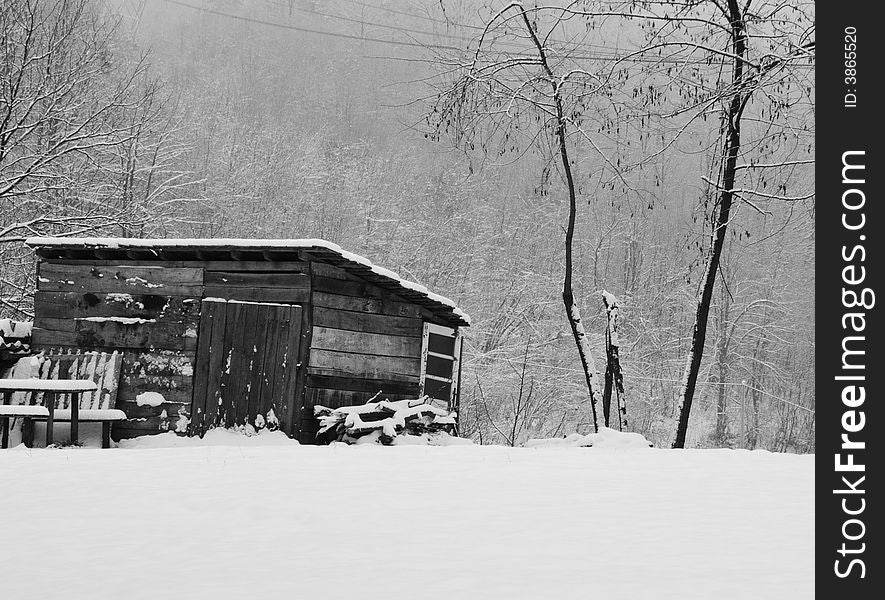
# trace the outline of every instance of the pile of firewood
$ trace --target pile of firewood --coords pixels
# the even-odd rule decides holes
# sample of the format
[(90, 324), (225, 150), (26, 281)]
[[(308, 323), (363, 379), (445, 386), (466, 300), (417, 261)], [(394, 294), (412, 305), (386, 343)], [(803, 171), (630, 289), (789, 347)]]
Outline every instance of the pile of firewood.
[(31, 338), (32, 322), (26, 322), (16, 321), (5, 318), (0, 320), (0, 361), (13, 360), (21, 356), (29, 355), (31, 352)]
[(456, 413), (435, 405), (435, 401), (427, 397), (417, 399), (393, 401), (373, 399), (362, 405), (333, 408), (316, 405), (313, 412), (320, 422), (318, 437), (349, 443), (361, 443), (376, 442), (386, 445), (393, 444), (398, 436), (420, 436), (424, 434), (452, 435), (456, 421)]

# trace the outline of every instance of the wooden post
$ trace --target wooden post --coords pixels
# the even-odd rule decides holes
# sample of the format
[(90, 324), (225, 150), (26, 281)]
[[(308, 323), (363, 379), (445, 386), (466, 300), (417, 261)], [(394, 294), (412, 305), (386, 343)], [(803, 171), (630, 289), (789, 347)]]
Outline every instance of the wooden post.
[[(0, 447), (4, 449), (8, 448), (9, 426), (9, 420), (7, 417), (3, 417), (0, 421), (0, 425), (2, 425), (2, 443), (0, 443)], [(3, 397), (3, 405), (8, 405), (11, 401), (12, 392), (4, 392)]]
[(79, 392), (72, 392), (70, 401), (71, 403), (71, 430), (70, 443), (75, 446), (78, 442), (79, 425), (78, 421), (79, 417)]
[(102, 421), (102, 448), (110, 448), (110, 436), (111, 422), (107, 421)]
[(34, 427), (34, 423), (33, 419), (29, 417), (25, 417), (23, 420), (22, 431), (22, 441), (27, 448), (31, 448), (33, 445)]
[(461, 387), (463, 356), (463, 339), (459, 338), (457, 377), (457, 387), (455, 391), (454, 408), (456, 415), (455, 424), (453, 428), (453, 435), (457, 437), (460, 435), (460, 413)]
[(46, 423), (46, 446), (48, 447), (52, 445), (53, 441), (54, 412), (55, 400), (52, 396), (52, 392), (46, 392), (44, 395), (44, 401), (49, 414)]

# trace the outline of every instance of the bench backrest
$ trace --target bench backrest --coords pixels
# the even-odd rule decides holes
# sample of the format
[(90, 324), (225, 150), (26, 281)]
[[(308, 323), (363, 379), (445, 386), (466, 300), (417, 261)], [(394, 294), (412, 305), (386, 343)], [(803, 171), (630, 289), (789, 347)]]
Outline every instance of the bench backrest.
[[(94, 392), (84, 392), (80, 394), (79, 409), (111, 409), (115, 407), (123, 355), (116, 352), (111, 353), (101, 352), (88, 352), (67, 350), (63, 353), (49, 353), (38, 355), (41, 360), (39, 371), (40, 379), (54, 380), (77, 379), (86, 379), (94, 381), (98, 387)], [(60, 409), (70, 408), (71, 394), (51, 394), (55, 399), (56, 407)]]

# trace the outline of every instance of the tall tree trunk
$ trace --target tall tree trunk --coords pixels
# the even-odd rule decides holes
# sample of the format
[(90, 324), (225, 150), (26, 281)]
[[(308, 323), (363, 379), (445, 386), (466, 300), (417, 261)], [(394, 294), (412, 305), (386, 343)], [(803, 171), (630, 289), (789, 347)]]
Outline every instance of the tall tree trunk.
[[(569, 213), (565, 241), (565, 268), (562, 297), (568, 319), (577, 348), (584, 374), (590, 397), (593, 422), (595, 432), (599, 428), (597, 412), (597, 369), (577, 303), (575, 302), (572, 284), (573, 268), (573, 243), (576, 215), (576, 196), (574, 182), (565, 141), (565, 123), (561, 121), (557, 131), (560, 142), (560, 152), (567, 180), (569, 196)], [(557, 97), (557, 105), (558, 111), (561, 116), (561, 104)]]
[(598, 390), (596, 365), (589, 342), (575, 298), (572, 284), (573, 276), (573, 242), (577, 208), (575, 183), (568, 151), (566, 126), (567, 121), (564, 113), (558, 79), (554, 74), (547, 60), (547, 54), (544, 46), (538, 38), (534, 28), (526, 12), (522, 10), (521, 15), (527, 31), (535, 46), (543, 68), (549, 78), (553, 91), (553, 98), (556, 109), (556, 123), (555, 134), (558, 144), (560, 157), (566, 179), (569, 199), (569, 209), (565, 240), (565, 266), (562, 295), (567, 317), (577, 348), (590, 397), (594, 430), (598, 432), (597, 402)]
[(726, 137), (723, 152), (724, 159), (718, 197), (718, 211), (712, 236), (712, 245), (703, 278), (701, 292), (698, 302), (692, 340), (683, 377), (678, 424), (673, 448), (684, 448), (689, 418), (706, 339), (706, 333), (711, 301), (730, 216), (737, 163), (740, 147), (740, 136), (741, 114), (744, 108), (743, 87), (744, 58), (746, 53), (746, 36), (741, 10), (736, 0), (727, 0), (731, 17), (732, 41), (734, 57), (732, 84), (734, 91), (725, 116)]
[(618, 422), (618, 429), (622, 432), (626, 422), (626, 407), (623, 401), (624, 392), (623, 385), (623, 376), (619, 360), (619, 338), (618, 334), (619, 320), (619, 310), (617, 298), (603, 289), (602, 295), (607, 317), (607, 325), (605, 338), (606, 346), (606, 365), (603, 396), (603, 411), (605, 427), (609, 427), (611, 419), (610, 415), (612, 391), (615, 393)]
[(721, 446), (727, 445), (728, 439), (727, 392), (726, 384), (728, 379), (729, 359), (729, 321), (731, 302), (729, 295), (726, 290), (721, 293), (720, 322), (720, 336), (718, 352), (717, 410), (714, 437), (715, 442)]

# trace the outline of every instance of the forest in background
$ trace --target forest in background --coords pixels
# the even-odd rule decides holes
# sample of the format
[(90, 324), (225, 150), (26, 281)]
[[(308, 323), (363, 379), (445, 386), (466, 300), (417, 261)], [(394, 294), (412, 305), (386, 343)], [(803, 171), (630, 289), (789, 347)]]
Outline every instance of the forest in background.
[[(482, 160), (433, 138), (424, 120), (440, 74), (439, 54), (465, 47), (500, 3), (351, 0), (165, 0), (84, 2), (94, 47), (93, 88), (79, 87), (81, 106), (109, 104), (93, 146), (59, 157), (43, 185), (0, 196), (0, 312), (26, 319), (33, 282), (32, 256), (19, 242), (34, 233), (196, 237), (316, 237), (333, 241), (455, 300), (474, 319), (465, 340), (460, 433), (483, 443), (519, 444), (531, 437), (551, 437), (593, 430), (587, 391), (561, 302), (563, 216), (567, 210), (562, 177), (542, 150), (500, 160)], [(639, 195), (589, 179), (580, 183), (575, 242), (575, 285), (595, 356), (604, 357), (605, 313), (601, 293), (605, 289), (620, 300), (620, 337), (628, 427), (661, 446), (669, 446), (678, 416), (679, 385), (689, 345), (709, 226), (703, 210), (709, 157), (701, 152), (662, 152), (630, 178)], [(687, 446), (756, 448), (807, 453), (814, 450), (813, 201), (770, 204), (763, 213), (741, 205), (734, 213), (721, 261)], [(612, 60), (599, 46), (614, 49), (618, 32), (600, 30), (588, 34), (588, 61)], [(626, 157), (647, 150), (636, 129), (625, 127), (611, 136)], [(691, 133), (701, 146), (717, 136), (717, 122), (707, 122)], [(578, 149), (575, 159), (578, 170), (592, 171), (595, 157)], [(16, 174), (0, 158), (0, 184)], [(0, 27), (10, 27), (12, 8), (0, 9)]]

